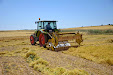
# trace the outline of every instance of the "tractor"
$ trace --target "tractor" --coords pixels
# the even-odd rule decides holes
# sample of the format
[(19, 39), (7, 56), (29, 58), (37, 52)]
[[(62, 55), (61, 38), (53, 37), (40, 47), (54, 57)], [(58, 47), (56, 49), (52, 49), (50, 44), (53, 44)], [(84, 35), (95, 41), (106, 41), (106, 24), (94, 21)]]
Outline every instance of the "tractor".
[(57, 29), (57, 23), (56, 25), (57, 21), (49, 21), (43, 20), (41, 21), (39, 17), (39, 21), (36, 21), (35, 24), (37, 24), (37, 29), (34, 33), (34, 34), (31, 35), (30, 38), (31, 45), (35, 45), (37, 41), (39, 41), (39, 45), (42, 47), (43, 45), (43, 47), (48, 49), (49, 50), (55, 51), (67, 49), (72, 46), (71, 45), (69, 42), (69, 40), (75, 40), (74, 43), (78, 43), (80, 46), (80, 43), (84, 40), (82, 38), (82, 34), (79, 34), (79, 32), (75, 33), (65, 32), (66, 33), (59, 31), (61, 30)]

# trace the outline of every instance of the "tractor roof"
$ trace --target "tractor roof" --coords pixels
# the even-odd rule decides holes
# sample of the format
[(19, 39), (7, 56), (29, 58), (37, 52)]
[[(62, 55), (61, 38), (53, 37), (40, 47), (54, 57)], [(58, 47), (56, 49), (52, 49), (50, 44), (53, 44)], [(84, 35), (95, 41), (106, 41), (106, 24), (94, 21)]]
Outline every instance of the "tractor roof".
[(47, 20), (49, 21), (46, 20), (42, 20), (44, 21), (36, 21), (36, 23), (41, 22), (59, 22), (57, 21), (53, 21)]

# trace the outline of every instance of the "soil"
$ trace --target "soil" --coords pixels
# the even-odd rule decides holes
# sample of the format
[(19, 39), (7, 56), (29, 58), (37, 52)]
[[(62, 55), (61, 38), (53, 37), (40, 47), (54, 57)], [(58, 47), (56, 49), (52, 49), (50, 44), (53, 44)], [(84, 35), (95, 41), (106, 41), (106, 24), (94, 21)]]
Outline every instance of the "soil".
[(16, 56), (12, 56), (10, 57), (0, 57), (0, 75), (43, 75), (41, 73), (34, 70), (33, 68), (29, 67), (28, 63), (26, 63), (25, 59), (21, 57)]
[(39, 53), (39, 56), (44, 59), (50, 62), (51, 65), (55, 67), (57, 66), (58, 67), (63, 67), (67, 69), (75, 69), (75, 68), (84, 70), (88, 72), (89, 74), (94, 75), (113, 75), (113, 66), (111, 66), (104, 64), (99, 64), (95, 62), (88, 60), (78, 57), (65, 54), (61, 52), (56, 52), (50, 51), (46, 50), (48, 51), (44, 51), (41, 53)]
[[(0, 47), (0, 52), (7, 51), (13, 51), (17, 49), (21, 49), (22, 50), (24, 48), (29, 48), (29, 50), (35, 48), (33, 47), (37, 48), (37, 53), (40, 57), (49, 62), (49, 63), (52, 68), (59, 67), (63, 67), (67, 69), (75, 69), (75, 68), (87, 71), (89, 74), (94, 75), (113, 75), (113, 66), (112, 66), (105, 64), (99, 64), (95, 62), (88, 60), (78, 57), (69, 55), (62, 53), (62, 51), (56, 52), (48, 50), (41, 50), (40, 46), (39, 45), (33, 46), (29, 43), (29, 36), (22, 36), (21, 38), (19, 37), (11, 37), (9, 38), (10, 42), (4, 40), (8, 40), (8, 36), (6, 39), (1, 37), (0, 40), (0, 45), (4, 45), (4, 41), (10, 43), (8, 44), (12, 44), (14, 40), (16, 44), (15, 45), (3, 46)], [(2, 56), (4, 55), (0, 56), (0, 75), (43, 75), (42, 73), (34, 70), (33, 68), (29, 67), (29, 66), (25, 59), (24, 58), (24, 57), (17, 55), (19, 56)]]

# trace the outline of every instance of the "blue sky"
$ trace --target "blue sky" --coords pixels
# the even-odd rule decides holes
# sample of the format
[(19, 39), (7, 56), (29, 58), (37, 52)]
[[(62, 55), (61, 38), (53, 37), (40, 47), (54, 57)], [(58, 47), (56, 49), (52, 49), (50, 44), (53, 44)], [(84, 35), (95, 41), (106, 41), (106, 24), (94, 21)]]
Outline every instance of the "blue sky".
[(38, 18), (41, 18), (41, 20), (57, 20), (58, 22), (57, 24), (58, 28), (69, 28), (85, 26), (91, 26), (105, 24), (109, 24), (109, 23), (113, 24), (113, 0), (0, 0), (0, 30), (12, 30), (29, 29), (36, 29), (37, 25), (36, 27), (35, 21), (38, 21)]

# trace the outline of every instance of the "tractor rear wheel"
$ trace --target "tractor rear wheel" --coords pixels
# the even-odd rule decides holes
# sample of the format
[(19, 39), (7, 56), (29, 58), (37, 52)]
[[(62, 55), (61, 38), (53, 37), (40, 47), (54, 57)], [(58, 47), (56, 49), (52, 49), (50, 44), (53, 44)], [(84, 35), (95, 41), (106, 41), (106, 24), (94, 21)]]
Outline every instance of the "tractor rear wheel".
[(36, 44), (35, 40), (35, 36), (33, 35), (30, 36), (30, 41), (32, 45), (35, 45)]
[(46, 47), (45, 43), (47, 43), (47, 35), (46, 35), (42, 33), (41, 33), (39, 37), (39, 43), (41, 47), (42, 45), (45, 49)]

